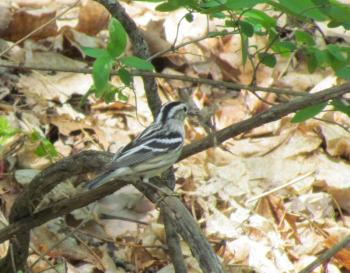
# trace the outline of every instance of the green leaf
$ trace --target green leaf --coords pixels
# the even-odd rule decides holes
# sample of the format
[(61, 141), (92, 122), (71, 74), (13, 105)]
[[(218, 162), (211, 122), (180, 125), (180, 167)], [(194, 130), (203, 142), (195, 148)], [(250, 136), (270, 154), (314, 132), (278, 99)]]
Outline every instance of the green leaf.
[(327, 50), (324, 50), (314, 49), (316, 58), (319, 65), (322, 66), (328, 66), (330, 63), (330, 58)]
[(121, 89), (119, 93), (117, 93), (118, 100), (123, 102), (127, 102), (128, 101), (128, 97), (122, 93)]
[(202, 8), (210, 8), (219, 7), (226, 3), (228, 1), (224, 0), (210, 0), (212, 1), (208, 1), (206, 2), (200, 3), (199, 7)]
[(132, 79), (132, 75), (125, 69), (124, 68), (120, 68), (117, 73), (121, 80), (124, 84), (126, 86), (130, 87)]
[(81, 47), (82, 50), (87, 56), (95, 58), (95, 59), (98, 58), (109, 55), (108, 51), (106, 49), (96, 48), (85, 47)]
[(110, 57), (101, 57), (97, 59), (96, 59), (93, 65), (93, 70), (92, 74), (94, 81), (94, 82), (96, 89), (96, 95), (97, 97), (101, 97), (107, 85), (109, 79), (110, 73), (112, 67), (113, 61)]
[(47, 139), (46, 138), (43, 142), (43, 144), (47, 152), (50, 157), (54, 157), (58, 156), (58, 153), (53, 144)]
[(10, 137), (15, 134), (18, 130), (10, 126), (9, 122), (5, 116), (0, 116), (0, 136), (3, 137)]
[(327, 6), (326, 4), (323, 8), (319, 9), (323, 11), (322, 12), (330, 17), (330, 21), (335, 23), (336, 22), (342, 24), (349, 22), (350, 14), (350, 10), (349, 6), (335, 1), (331, 1)]
[(247, 36), (242, 33), (241, 34), (241, 42), (242, 58), (242, 62), (244, 66), (246, 63), (249, 52), (248, 53), (249, 41), (247, 37)]
[(156, 10), (159, 11), (166, 12), (173, 11), (181, 7), (181, 3), (178, 2), (180, 1), (174, 0), (170, 0), (167, 2), (165, 2), (157, 6), (156, 5)]
[(139, 58), (135, 56), (129, 56), (127, 57), (123, 57), (119, 60), (123, 65), (137, 69), (144, 70), (152, 71), (154, 68), (152, 64), (150, 62), (143, 59)]
[(318, 114), (326, 107), (327, 103), (328, 102), (324, 102), (317, 104), (307, 107), (296, 112), (294, 116), (291, 121), (293, 123), (298, 123), (306, 120), (316, 116)]
[(39, 143), (38, 147), (34, 151), (37, 156), (42, 157), (47, 156), (51, 157), (55, 157), (59, 154), (58, 153), (54, 146), (46, 137), (42, 136), (39, 132), (35, 131), (31, 133), (30, 137), (32, 142), (39, 142)]
[(333, 21), (329, 21), (329, 23), (327, 25), (328, 28), (334, 28), (338, 27), (342, 25), (342, 22), (337, 21), (335, 20), (331, 20)]
[(14, 128), (11, 127), (9, 123), (9, 122), (5, 116), (0, 116), (0, 145), (2, 145), (12, 136), (18, 132), (18, 129)]
[(286, 57), (290, 55), (290, 53), (294, 51), (296, 48), (295, 44), (291, 43), (293, 42), (285, 41), (281, 41), (277, 40), (271, 47), (274, 52), (281, 54), (281, 55)]
[(248, 37), (252, 37), (254, 33), (254, 29), (253, 25), (247, 22), (243, 21), (239, 21), (238, 24), (240, 25), (240, 29), (242, 32), (243, 33)]
[(155, 3), (162, 2), (165, 0), (135, 0), (133, 1), (142, 2), (150, 2)]
[(110, 35), (107, 46), (107, 49), (110, 55), (115, 58), (115, 57), (119, 57), (124, 51), (126, 47), (127, 41), (127, 35), (123, 27), (119, 21), (114, 18), (113, 17), (110, 21), (109, 26), (109, 35)]
[(313, 73), (317, 68), (318, 64), (317, 59), (314, 53), (313, 52), (309, 52), (308, 54), (307, 52), (308, 69), (310, 73)]
[[(44, 138), (39, 146), (35, 152), (36, 152), (37, 156), (38, 155), (44, 151), (44, 154), (42, 156), (56, 157), (58, 154), (55, 148), (51, 142), (48, 139)], [(38, 148), (39, 150), (39, 152), (37, 152)]]
[(36, 142), (41, 140), (43, 137), (39, 132), (35, 131), (31, 133), (30, 138), (32, 142)]
[(140, 2), (144, 2), (157, 3), (162, 2), (165, 0), (135, 0), (133, 1)]
[(225, 14), (222, 12), (213, 12), (215, 13), (210, 13), (210, 16), (215, 18), (224, 19), (226, 18)]
[(43, 144), (41, 142), (40, 145), (34, 150), (36, 151), (34, 151), (37, 156), (42, 157), (46, 156), (47, 153), (46, 152)]
[(331, 102), (331, 106), (332, 104), (336, 110), (344, 113), (349, 117), (350, 117), (350, 106), (349, 104), (345, 104), (341, 99), (336, 99)]
[(107, 88), (106, 88), (104, 93), (103, 94), (103, 98), (106, 103), (110, 103), (115, 101), (115, 96), (117, 91), (116, 90), (117, 88), (113, 86), (112, 86), (109, 84)]
[(269, 67), (274, 67), (276, 64), (276, 57), (272, 54), (264, 52), (263, 53), (259, 53), (258, 56), (258, 57), (261, 62), (262, 63)]
[(295, 39), (298, 43), (308, 45), (308, 46), (315, 45), (315, 42), (311, 35), (307, 32), (297, 30), (295, 33)]
[(337, 76), (346, 80), (350, 80), (350, 66), (346, 66), (336, 71), (336, 74)]
[(304, 17), (308, 17), (313, 19), (317, 21), (323, 21), (328, 19), (328, 17), (323, 13), (319, 10), (319, 6), (315, 5), (311, 0), (292, 0), (294, 1), (286, 0), (279, 0), (279, 3), (288, 10), (291, 14), (296, 16), (300, 18)]
[(103, 98), (106, 103), (110, 103), (116, 101), (116, 96), (119, 101), (126, 102), (128, 99), (128, 97), (124, 95), (120, 89), (110, 84), (109, 83), (103, 95)]
[(253, 9), (251, 10), (249, 10), (244, 13), (244, 18), (249, 22), (253, 24), (253, 25), (260, 24), (266, 28), (266, 29), (275, 27), (276, 25), (276, 19), (275, 19), (272, 17), (271, 17), (264, 12), (259, 10)]
[(345, 56), (344, 56), (342, 51), (341, 48), (335, 45), (331, 44), (327, 45), (328, 52), (335, 58), (339, 61), (341, 62), (345, 62), (346, 60)]
[(228, 9), (236, 10), (243, 9), (249, 9), (260, 3), (265, 2), (261, 0), (228, 0), (225, 6)]

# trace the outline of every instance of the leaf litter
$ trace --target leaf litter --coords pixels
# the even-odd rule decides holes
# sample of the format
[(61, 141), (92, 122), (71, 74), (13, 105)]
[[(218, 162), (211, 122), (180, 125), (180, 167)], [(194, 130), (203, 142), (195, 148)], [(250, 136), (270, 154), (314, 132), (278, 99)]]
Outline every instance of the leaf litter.
[[(349, 233), (349, 133), (349, 117), (337, 112), (324, 112), (318, 116), (326, 121), (310, 120), (300, 124), (291, 124), (288, 116), (235, 137), (218, 146), (179, 162), (175, 167), (178, 180), (177, 191), (208, 237), (227, 268), (236, 264), (253, 268), (258, 272), (295, 272), (312, 262), (315, 257)], [(2, 101), (1, 113), (18, 132), (2, 144), (3, 157), (5, 178), (0, 183), (0, 197), (5, 206), (4, 226), (12, 203), (35, 173), (58, 159), (38, 157), (35, 153), (38, 143), (30, 143), (23, 134), (36, 130), (49, 139), (63, 157), (88, 149), (115, 151), (127, 143), (152, 120), (140, 81), (136, 78), (133, 90), (127, 90), (130, 104), (134, 104), (134, 91), (137, 99), (136, 109), (118, 102), (108, 105), (93, 97), (88, 97), (86, 109), (79, 108), (72, 100), (74, 96), (81, 98), (89, 89), (92, 83), (91, 75), (59, 72), (53, 73), (20, 71), (9, 89), (1, 79)], [(93, 272), (94, 268), (107, 272), (146, 271), (151, 269), (155, 272), (174, 272), (165, 249), (164, 230), (157, 211), (152, 204), (131, 188), (125, 188), (87, 208), (78, 210), (63, 218), (55, 219), (33, 230), (31, 242), (36, 250), (48, 259), (50, 264), (32, 250), (27, 263), (31, 264), (40, 259), (32, 271), (37, 273), (53, 264), (58, 268), (64, 265), (68, 272)], [(84, 69), (88, 65), (77, 49), (80, 45), (102, 47), (105, 41), (104, 29), (108, 16), (104, 8), (89, 1), (86, 7), (73, 10), (69, 21), (57, 19), (49, 33), (56, 39), (47, 38), (44, 34), (9, 52), (10, 59), (29, 65), (45, 65)], [(170, 62), (165, 62), (165, 72), (250, 83), (254, 69), (248, 63), (243, 67), (239, 36), (208, 39), (192, 44), (166, 55)], [(195, 89), (190, 98), (196, 106), (205, 110), (213, 105), (216, 129), (220, 129), (267, 109), (266, 99), (270, 104), (278, 102), (278, 96), (259, 92), (264, 102), (245, 90), (240, 93), (205, 85), (192, 86), (179, 81), (158, 80), (164, 98), (176, 98), (176, 90), (185, 86)], [(276, 69), (260, 66), (257, 76), (258, 85), (314, 91), (334, 86), (336, 79), (329, 70), (317, 71), (310, 76), (305, 65), (290, 66), (288, 58), (278, 56)], [(144, 31), (148, 41), (155, 52), (166, 48), (174, 42), (179, 20), (185, 13), (180, 10), (167, 16), (154, 10), (148, 3), (124, 5), (130, 14)], [(178, 31), (177, 44), (206, 35), (207, 16), (198, 16), (190, 26), (182, 22)], [(76, 191), (71, 180), (57, 187), (42, 203), (42, 208), (54, 201), (74, 195)], [(348, 253), (345, 249), (327, 264), (328, 272), (340, 272), (341, 268), (350, 268), (347, 261)], [(186, 123), (187, 143), (205, 136), (205, 131), (196, 123)], [(180, 243), (190, 272), (201, 272), (186, 244)], [(24, 13), (21, 18), (40, 23), (44, 16), (54, 16), (39, 9), (35, 12)], [(11, 33), (9, 26), (0, 37), (18, 41), (20, 33)], [(15, 13), (5, 12), (5, 19), (13, 25), (20, 25)], [(263, 47), (267, 42), (256, 38), (255, 43)], [(0, 255), (5, 255), (5, 243), (0, 245)], [(209, 31), (213, 30), (216, 21), (209, 21)], [(100, 17), (98, 30), (93, 19)], [(55, 243), (65, 238), (63, 242), (48, 251)], [(5, 75), (11, 76), (13, 71), (5, 69)], [(57, 50), (52, 52), (49, 42)], [(33, 30), (36, 23), (29, 28)]]

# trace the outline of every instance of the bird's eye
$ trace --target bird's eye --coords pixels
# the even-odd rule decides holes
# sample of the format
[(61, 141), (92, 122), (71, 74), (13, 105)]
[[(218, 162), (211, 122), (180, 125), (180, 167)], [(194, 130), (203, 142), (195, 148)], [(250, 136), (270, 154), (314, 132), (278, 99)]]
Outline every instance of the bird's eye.
[(188, 108), (189, 107), (185, 106), (184, 105), (183, 110), (186, 114), (188, 112)]

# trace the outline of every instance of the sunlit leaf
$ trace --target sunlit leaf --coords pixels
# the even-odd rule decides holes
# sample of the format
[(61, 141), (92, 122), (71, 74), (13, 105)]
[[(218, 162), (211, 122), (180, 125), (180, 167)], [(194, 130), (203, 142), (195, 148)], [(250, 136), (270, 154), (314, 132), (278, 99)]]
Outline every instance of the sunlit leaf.
[(92, 75), (94, 80), (94, 82), (96, 89), (96, 96), (98, 97), (102, 96), (103, 92), (107, 85), (109, 79), (110, 73), (112, 67), (113, 61), (110, 57), (103, 57), (96, 59), (96, 60), (93, 65), (93, 71)]
[(150, 62), (143, 59), (139, 58), (135, 56), (129, 56), (127, 57), (122, 57), (120, 60), (121, 63), (126, 66), (137, 69), (143, 70), (147, 70), (152, 71), (154, 68), (152, 64)]
[(296, 112), (294, 116), (291, 121), (293, 123), (297, 123), (302, 122), (306, 120), (316, 116), (318, 114), (325, 108), (328, 103), (329, 102), (323, 102), (318, 104), (317, 104), (307, 107)]
[(90, 57), (97, 58), (105, 56), (108, 56), (109, 53), (108, 52), (106, 49), (96, 48), (85, 47), (81, 47), (82, 50), (86, 55)]
[(345, 104), (341, 99), (336, 99), (331, 102), (331, 106), (332, 104), (336, 110), (344, 113), (348, 116), (350, 117), (350, 106), (349, 104)]
[(109, 53), (112, 57), (117, 57), (121, 55), (124, 51), (126, 47), (127, 41), (127, 35), (123, 27), (119, 21), (114, 18), (113, 17), (110, 21), (108, 29), (109, 29), (109, 35), (110, 35), (107, 46), (107, 49)]

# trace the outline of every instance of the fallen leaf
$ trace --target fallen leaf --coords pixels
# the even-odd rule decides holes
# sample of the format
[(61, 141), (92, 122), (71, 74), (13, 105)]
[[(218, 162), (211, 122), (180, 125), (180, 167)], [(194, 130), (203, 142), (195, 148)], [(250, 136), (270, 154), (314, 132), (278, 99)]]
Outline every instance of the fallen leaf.
[[(7, 28), (0, 33), (0, 37), (6, 40), (10, 41), (15, 42), (19, 40), (34, 30), (35, 30), (45, 24), (56, 16), (56, 10), (49, 8), (42, 8), (38, 9), (26, 9), (28, 10), (18, 9), (12, 14), (10, 23), (9, 23)], [(57, 25), (55, 21), (52, 21), (39, 31), (30, 36), (31, 39), (41, 39), (57, 35)]]

